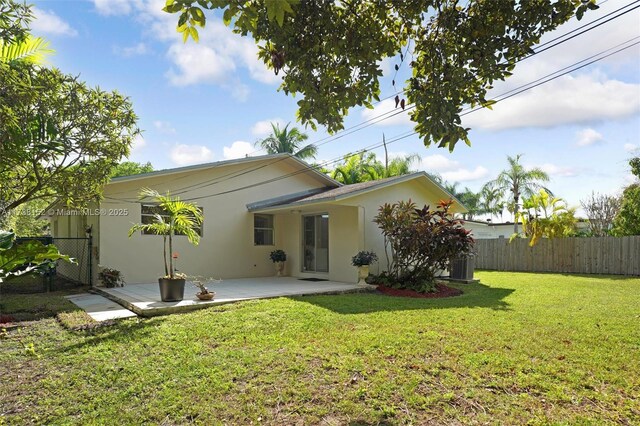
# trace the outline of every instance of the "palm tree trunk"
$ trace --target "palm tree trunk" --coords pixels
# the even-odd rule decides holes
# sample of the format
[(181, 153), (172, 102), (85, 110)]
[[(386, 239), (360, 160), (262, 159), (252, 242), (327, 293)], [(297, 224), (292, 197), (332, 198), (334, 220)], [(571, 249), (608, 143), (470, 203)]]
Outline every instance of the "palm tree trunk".
[(167, 257), (167, 237), (163, 235), (163, 252), (164, 264), (165, 276), (168, 276), (169, 274), (168, 270)]
[(169, 258), (170, 272), (169, 274), (170, 278), (174, 278), (174, 271), (173, 258), (172, 239), (173, 229), (173, 225), (171, 224), (169, 229), (169, 233), (168, 237), (169, 241)]
[(518, 218), (519, 206), (518, 208), (519, 197), (517, 194), (514, 198), (514, 233), (517, 234), (518, 234)]

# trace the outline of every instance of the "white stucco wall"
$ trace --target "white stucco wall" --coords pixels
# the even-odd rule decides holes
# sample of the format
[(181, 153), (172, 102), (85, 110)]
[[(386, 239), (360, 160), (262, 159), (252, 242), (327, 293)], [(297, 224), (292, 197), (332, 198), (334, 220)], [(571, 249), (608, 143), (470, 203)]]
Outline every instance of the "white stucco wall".
[[(245, 204), (327, 185), (305, 173), (250, 188), (246, 187), (297, 171), (301, 166), (289, 160), (275, 162), (269, 159), (272, 164), (249, 173), (239, 174), (262, 165), (258, 163), (242, 163), (201, 170), (109, 184), (105, 189), (105, 198), (100, 207), (114, 213), (101, 216), (99, 246), (100, 264), (121, 270), (128, 283), (154, 282), (163, 274), (162, 237), (137, 233), (129, 239), (127, 234), (132, 224), (141, 221), (141, 204), (137, 201), (118, 201), (123, 200), (136, 200), (141, 187), (146, 186), (164, 193), (168, 190), (186, 200), (195, 197), (206, 197), (193, 201), (204, 210), (203, 234), (199, 246), (194, 247), (182, 236), (175, 236), (173, 251), (180, 253), (176, 268), (187, 274), (223, 278), (270, 276), (274, 274), (274, 268), (269, 258), (269, 253), (281, 244), (285, 228), (290, 226), (279, 217), (275, 218), (276, 233), (274, 246), (254, 246), (253, 214), (247, 211)], [(125, 210), (129, 213), (123, 216), (116, 213)]]
[[(197, 171), (191, 171), (130, 181), (114, 182), (106, 187), (104, 194), (105, 198), (99, 207), (104, 214), (87, 218), (87, 225), (92, 224), (97, 260), (102, 266), (121, 270), (128, 283), (154, 282), (163, 274), (162, 237), (137, 233), (131, 239), (127, 236), (130, 226), (141, 221), (141, 203), (136, 199), (141, 187), (150, 187), (163, 193), (168, 190), (184, 199), (199, 198), (196, 202), (204, 211), (203, 235), (199, 246), (195, 247), (189, 244), (184, 236), (175, 236), (173, 251), (179, 253), (177, 269), (187, 274), (223, 278), (274, 276), (274, 267), (269, 258), (269, 253), (276, 248), (285, 250), (288, 257), (285, 274), (300, 278), (313, 277), (345, 282), (357, 282), (357, 269), (351, 265), (351, 259), (360, 249), (377, 252), (380, 261), (371, 267), (371, 273), (378, 273), (387, 267), (383, 237), (373, 219), (382, 204), (411, 199), (419, 206), (427, 204), (433, 207), (443, 195), (436, 188), (421, 178), (397, 183), (349, 198), (320, 204), (279, 209), (271, 213), (274, 217), (274, 246), (254, 246), (254, 214), (247, 211), (246, 204), (325, 186), (326, 182), (305, 173), (253, 187), (258, 182), (265, 182), (299, 170), (301, 166), (293, 161), (281, 161), (246, 174), (240, 174), (261, 164), (237, 164)], [(302, 216), (329, 214), (329, 273), (302, 272)], [(77, 231), (79, 218), (56, 217), (59, 237)]]
[[(357, 282), (357, 271), (350, 263), (351, 257), (361, 250), (361, 237), (357, 207), (330, 204), (320, 206), (297, 209), (283, 213), (276, 214), (278, 228), (277, 237), (278, 247), (286, 251), (288, 256), (286, 268), (289, 275), (302, 278), (325, 278), (333, 281), (350, 282)], [(329, 214), (329, 273), (318, 272), (314, 273), (302, 271), (302, 217), (306, 215)]]
[[(385, 203), (393, 203), (411, 199), (418, 207), (422, 207), (426, 204), (433, 208), (441, 200), (441, 194), (436, 192), (435, 187), (427, 186), (420, 180), (412, 180), (383, 188), (342, 201), (341, 204), (354, 206), (359, 208), (364, 229), (364, 241), (362, 241), (362, 249), (375, 252), (380, 260), (369, 268), (372, 273), (376, 274), (388, 267), (385, 254), (384, 239), (377, 224), (372, 221), (378, 212), (379, 207)], [(459, 206), (453, 205), (453, 212), (459, 211)], [(350, 255), (352, 256), (358, 251), (356, 250)]]

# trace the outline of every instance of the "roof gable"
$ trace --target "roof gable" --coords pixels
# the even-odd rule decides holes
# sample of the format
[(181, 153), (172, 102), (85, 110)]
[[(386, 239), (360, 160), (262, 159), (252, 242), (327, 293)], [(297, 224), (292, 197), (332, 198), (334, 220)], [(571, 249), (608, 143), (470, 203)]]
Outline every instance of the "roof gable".
[(318, 170), (302, 160), (288, 153), (266, 155), (213, 162), (162, 170), (127, 176), (112, 178), (107, 185), (110, 185), (152, 178), (168, 176), (180, 173), (193, 172), (222, 167), (239, 164), (246, 164), (264, 162), (271, 162), (264, 165), (255, 165), (256, 169), (283, 162), (287, 162), (295, 164), (300, 169), (299, 173), (305, 173), (324, 183), (328, 187), (332, 188), (341, 186), (343, 185)]

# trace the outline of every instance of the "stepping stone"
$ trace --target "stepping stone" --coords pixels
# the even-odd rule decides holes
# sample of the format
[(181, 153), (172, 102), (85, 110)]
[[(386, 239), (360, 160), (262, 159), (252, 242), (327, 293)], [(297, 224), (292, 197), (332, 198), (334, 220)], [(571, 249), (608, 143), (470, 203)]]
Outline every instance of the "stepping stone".
[(133, 317), (137, 316), (135, 313), (104, 297), (96, 294), (83, 293), (81, 294), (64, 296), (70, 301), (85, 311), (95, 320), (100, 322), (101, 321), (124, 318)]

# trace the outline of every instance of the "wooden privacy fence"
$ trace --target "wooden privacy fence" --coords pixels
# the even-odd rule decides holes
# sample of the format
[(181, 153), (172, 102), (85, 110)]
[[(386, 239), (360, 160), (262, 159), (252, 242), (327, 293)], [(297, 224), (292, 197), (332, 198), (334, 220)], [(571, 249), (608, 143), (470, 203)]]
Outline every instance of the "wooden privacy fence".
[(606, 237), (542, 239), (533, 247), (529, 247), (528, 240), (519, 238), (509, 243), (509, 238), (487, 239), (477, 239), (475, 246), (477, 253), (475, 268), (493, 270), (510, 271), (549, 272), (591, 274), (611, 274), (640, 276), (640, 236), (631, 236), (627, 237)]

